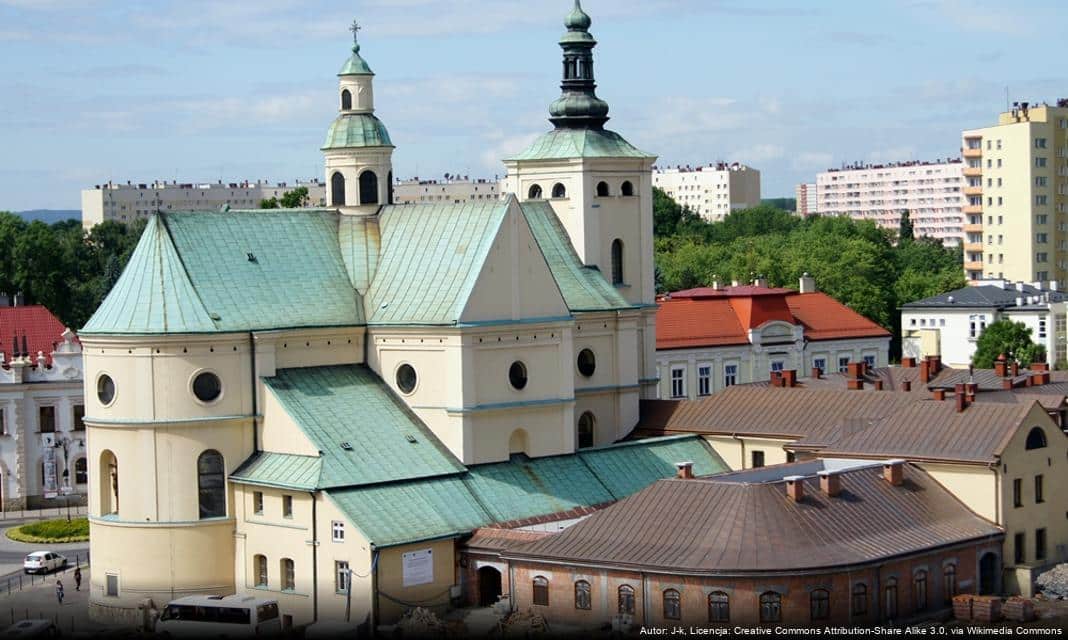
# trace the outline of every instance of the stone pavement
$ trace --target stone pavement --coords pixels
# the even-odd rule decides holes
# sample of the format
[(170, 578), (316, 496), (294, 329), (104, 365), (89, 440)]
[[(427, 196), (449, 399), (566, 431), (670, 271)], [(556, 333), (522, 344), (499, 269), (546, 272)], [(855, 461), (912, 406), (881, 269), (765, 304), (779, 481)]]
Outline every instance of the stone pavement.
[[(33, 586), (28, 580), (23, 582), (23, 588), (20, 592), (16, 586), (9, 595), (6, 589), (0, 592), (0, 630), (15, 622), (24, 619), (49, 619), (55, 622), (64, 635), (114, 629), (91, 622), (88, 617), (88, 600), (89, 568), (83, 568), (82, 591), (76, 591), (72, 574), (72, 570), (34, 578)], [(58, 603), (55, 591), (56, 580), (62, 580), (65, 591), (65, 596), (62, 606)]]

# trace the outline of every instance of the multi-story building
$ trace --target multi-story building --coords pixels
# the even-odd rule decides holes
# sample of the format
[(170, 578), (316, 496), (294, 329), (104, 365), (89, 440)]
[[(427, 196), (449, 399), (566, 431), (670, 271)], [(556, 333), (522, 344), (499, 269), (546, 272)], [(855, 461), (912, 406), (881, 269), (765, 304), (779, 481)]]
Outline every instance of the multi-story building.
[(655, 169), (653, 175), (653, 186), (663, 190), (681, 205), (686, 206), (705, 219), (711, 221), (721, 220), (728, 214), (735, 210), (757, 207), (761, 200), (760, 172), (754, 168), (738, 163), (719, 162), (705, 166)]
[(471, 179), (467, 176), (452, 176), (442, 180), (423, 180), (416, 178), (398, 180), (394, 184), (394, 202), (398, 204), (425, 203), (451, 203), (455, 204), (499, 199), (502, 195), (498, 181), (494, 179)]
[(898, 231), (903, 212), (908, 211), (915, 237), (927, 236), (939, 239), (947, 246), (959, 246), (964, 236), (962, 162), (958, 159), (929, 162), (906, 162), (883, 164), (856, 164), (828, 170), (816, 175), (816, 206), (821, 216), (846, 216), (861, 220), (871, 220), (881, 227)]
[(1068, 306), (1068, 296), (1055, 290), (1057, 283), (1028, 283), (991, 280), (939, 295), (905, 304), (901, 308), (901, 342), (904, 356), (920, 358), (937, 354), (947, 366), (967, 368), (975, 352), (977, 341), (987, 326), (999, 320), (1007, 320), (1022, 323), (1032, 330), (1031, 339), (1044, 347), (1049, 362), (1062, 363), (1068, 359), (1066, 343), (1066, 310)]
[(962, 149), (964, 157), (966, 234), (964, 265), (966, 277), (973, 281), (992, 278), (1031, 282), (1055, 280), (1064, 283), (1068, 277), (1068, 99), (1060, 99), (1056, 105), (1018, 103), (1009, 111), (1000, 114), (996, 125), (964, 131)]
[(9, 298), (0, 295), (0, 444), (0, 507), (4, 510), (61, 506), (83, 502), (88, 485), (88, 475), (82, 366), (82, 349), (75, 335), (43, 306), (8, 306)]
[(83, 226), (87, 229), (106, 220), (125, 222), (143, 219), (156, 212), (183, 211), (212, 211), (227, 206), (237, 209), (258, 209), (262, 200), (281, 197), (287, 192), (299, 187), (308, 188), (308, 206), (321, 206), (325, 204), (326, 191), (324, 183), (318, 180), (291, 183), (244, 182), (236, 183), (184, 183), (160, 181), (149, 183), (132, 183), (120, 184), (109, 182), (81, 192)]
[(819, 214), (818, 202), (815, 183), (802, 183), (797, 185), (795, 190), (796, 204), (796, 213), (802, 217), (807, 217)]

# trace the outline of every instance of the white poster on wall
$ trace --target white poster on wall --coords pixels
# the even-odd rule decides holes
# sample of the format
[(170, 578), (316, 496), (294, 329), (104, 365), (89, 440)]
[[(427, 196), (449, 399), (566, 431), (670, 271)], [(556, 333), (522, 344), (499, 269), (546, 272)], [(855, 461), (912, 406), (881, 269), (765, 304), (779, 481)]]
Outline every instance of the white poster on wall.
[(403, 579), (403, 586), (406, 587), (432, 583), (434, 579), (433, 574), (433, 549), (424, 549), (417, 551), (402, 553)]

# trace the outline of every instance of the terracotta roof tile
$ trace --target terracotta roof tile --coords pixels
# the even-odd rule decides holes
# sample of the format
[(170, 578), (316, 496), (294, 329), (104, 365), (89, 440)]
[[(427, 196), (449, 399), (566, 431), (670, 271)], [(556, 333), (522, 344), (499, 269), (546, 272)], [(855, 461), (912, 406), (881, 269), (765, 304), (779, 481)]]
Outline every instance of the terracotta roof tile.
[(788, 295), (786, 300), (793, 315), (805, 328), (805, 336), (810, 340), (820, 340), (859, 337), (887, 337), (891, 335), (889, 331), (829, 296), (821, 292)]
[(22, 351), (23, 341), (22, 336), (26, 335), (26, 345), (30, 353), (30, 357), (34, 362), (38, 352), (43, 352), (47, 360), (47, 366), (51, 365), (51, 353), (56, 344), (63, 340), (62, 335), (67, 327), (46, 308), (40, 305), (29, 305), (31, 306), (0, 307), (0, 350), (4, 355), (4, 365), (10, 363), (12, 356), (13, 337), (18, 337), (18, 351)]

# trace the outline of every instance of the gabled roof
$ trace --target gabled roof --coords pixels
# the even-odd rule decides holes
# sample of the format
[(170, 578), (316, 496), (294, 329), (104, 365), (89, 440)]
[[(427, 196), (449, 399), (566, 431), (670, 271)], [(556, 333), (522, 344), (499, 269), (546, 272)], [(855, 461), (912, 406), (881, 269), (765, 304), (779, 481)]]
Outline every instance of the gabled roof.
[(531, 542), (516, 541), (501, 557), (560, 561), (693, 575), (818, 570), (867, 564), (948, 545), (1003, 536), (1001, 528), (971, 512), (941, 485), (917, 467), (905, 465), (903, 485), (895, 486), (884, 480), (880, 468), (861, 468), (840, 473), (842, 492), (835, 498), (822, 493), (815, 479), (802, 480), (805, 497), (798, 503), (787, 497), (783, 482), (751, 483), (719, 481), (714, 478), (660, 480), (644, 490), (561, 531)]
[(597, 269), (583, 265), (572, 245), (566, 231), (549, 203), (542, 201), (528, 201), (521, 204), (522, 211), (568, 307), (572, 312), (611, 310), (627, 308), (633, 306), (626, 301), (616, 288), (609, 284), (602, 273)]
[(539, 137), (525, 150), (508, 160), (538, 160), (580, 158), (651, 158), (656, 157), (634, 147), (618, 134), (609, 130), (560, 128), (550, 131)]
[(319, 487), (323, 460), (319, 457), (261, 451), (255, 453), (238, 467), (229, 478), (235, 482), (311, 491)]
[(802, 293), (787, 295), (786, 301), (794, 318), (804, 326), (806, 339), (813, 340), (845, 339), (857, 337), (891, 337), (889, 331), (826, 294), (821, 292)]
[[(52, 352), (58, 342), (62, 342), (66, 326), (45, 307), (41, 305), (27, 305), (29, 306), (0, 307), (0, 350), (3, 354), (4, 358), (0, 365), (9, 364), (16, 351), (22, 353), (24, 335), (30, 359), (35, 361), (38, 352), (43, 352), (47, 361), (46, 366), (52, 363)], [(18, 340), (17, 349), (12, 352), (14, 338)]]
[(361, 364), (277, 370), (276, 376), (262, 379), (267, 388), (278, 400), (284, 409), (320, 451), (321, 470), (315, 486), (321, 488), (361, 485), (457, 473), (465, 469), (423, 424), (370, 369)]

